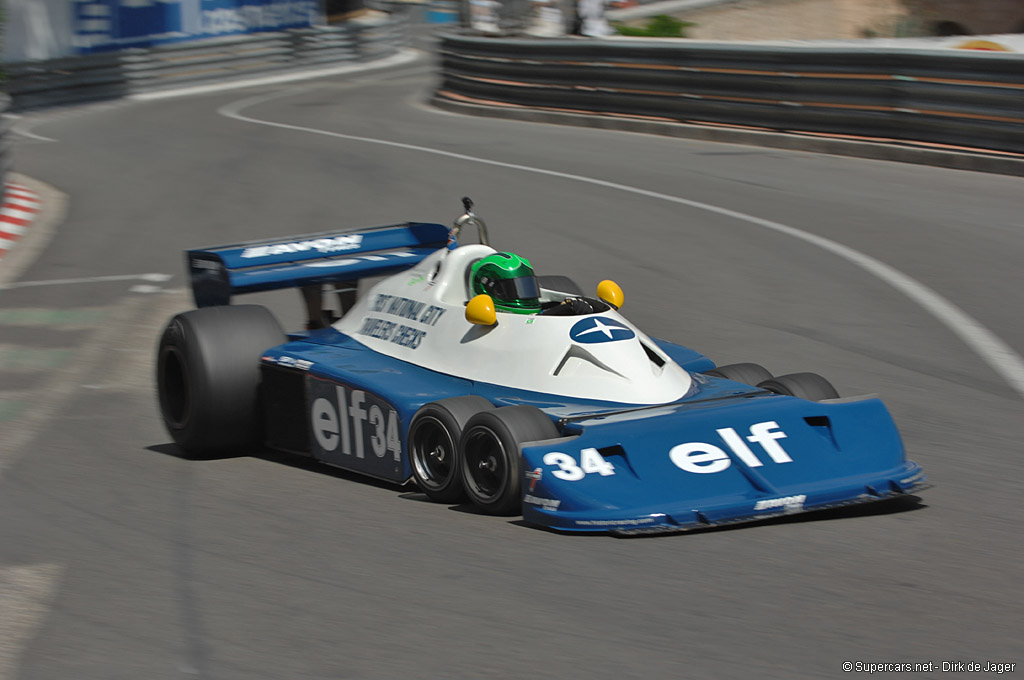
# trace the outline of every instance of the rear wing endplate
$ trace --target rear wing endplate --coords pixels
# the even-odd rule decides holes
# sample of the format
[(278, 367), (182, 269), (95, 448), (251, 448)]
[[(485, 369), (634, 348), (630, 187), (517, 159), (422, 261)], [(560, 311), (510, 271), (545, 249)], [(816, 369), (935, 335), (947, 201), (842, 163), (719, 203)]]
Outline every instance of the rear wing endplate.
[(326, 232), (190, 250), (186, 251), (186, 263), (196, 304), (200, 307), (230, 304), (233, 295), (327, 283), (334, 283), (390, 274), (413, 266), (435, 251), (449, 244), (449, 228), (440, 224), (411, 222), (356, 231)]

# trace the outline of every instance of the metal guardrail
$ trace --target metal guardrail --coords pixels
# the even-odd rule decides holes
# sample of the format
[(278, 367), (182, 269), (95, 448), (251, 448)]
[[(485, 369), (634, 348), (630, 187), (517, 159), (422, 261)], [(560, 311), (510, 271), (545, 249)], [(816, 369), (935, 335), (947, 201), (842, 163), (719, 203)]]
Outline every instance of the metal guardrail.
[(805, 132), (912, 141), (1024, 153), (1024, 54), (893, 49), (829, 48), (714, 44), (690, 42), (496, 38), (450, 34), (441, 39), (443, 80), (437, 98), (591, 113), (636, 116), (678, 122), (712, 123), (788, 132)]
[(409, 20), (406, 15), (402, 14), (394, 21), (384, 24), (364, 27), (357, 33), (357, 41), (360, 61), (366, 61), (386, 57), (395, 52), (395, 46), (409, 44), (410, 38)]
[(237, 36), (43, 61), (3, 64), (8, 77), (2, 89), (12, 97), (12, 110), (23, 110), (47, 106), (113, 99), (128, 95), (190, 85), (226, 81), (284, 71), (324, 68), (347, 62), (363, 61), (389, 56), (408, 43), (407, 19), (399, 14), (379, 24), (349, 24)]
[(19, 63), (8, 63), (3, 66), (8, 77), (3, 89), (12, 97), (12, 110), (22, 110), (48, 104), (66, 104), (125, 96), (129, 91), (129, 85), (124, 76), (120, 54), (110, 53), (71, 58)]

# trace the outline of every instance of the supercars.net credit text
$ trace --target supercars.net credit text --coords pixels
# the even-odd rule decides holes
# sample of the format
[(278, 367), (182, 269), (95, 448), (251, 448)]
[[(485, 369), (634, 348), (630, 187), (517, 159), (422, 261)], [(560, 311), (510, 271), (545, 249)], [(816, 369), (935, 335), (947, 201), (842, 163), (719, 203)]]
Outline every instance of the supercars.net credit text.
[(888, 663), (853, 661), (843, 661), (842, 668), (844, 672), (868, 673), (917, 672), (929, 672), (962, 673), (981, 672), (993, 674), (1015, 673), (1017, 663), (1010, 663), (989, 661), (977, 662), (979, 661), (905, 662)]

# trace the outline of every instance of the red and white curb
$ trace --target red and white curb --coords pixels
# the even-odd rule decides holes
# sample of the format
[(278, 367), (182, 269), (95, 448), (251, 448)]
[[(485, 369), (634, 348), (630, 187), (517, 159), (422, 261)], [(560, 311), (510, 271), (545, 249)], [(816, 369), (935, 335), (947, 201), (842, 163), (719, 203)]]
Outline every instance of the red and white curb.
[(8, 182), (0, 210), (0, 257), (1, 259), (20, 237), (24, 235), (36, 217), (41, 207), (41, 203), (37, 194), (26, 186)]

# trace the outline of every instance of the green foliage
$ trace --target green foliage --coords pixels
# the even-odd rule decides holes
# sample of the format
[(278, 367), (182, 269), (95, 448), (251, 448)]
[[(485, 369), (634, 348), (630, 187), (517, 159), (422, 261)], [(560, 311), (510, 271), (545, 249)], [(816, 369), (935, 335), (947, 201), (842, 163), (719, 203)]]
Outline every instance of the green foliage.
[(685, 28), (695, 25), (693, 23), (679, 20), (667, 15), (656, 15), (649, 20), (646, 27), (633, 27), (621, 25), (614, 26), (620, 35), (640, 37), (663, 37), (680, 38), (685, 37)]

